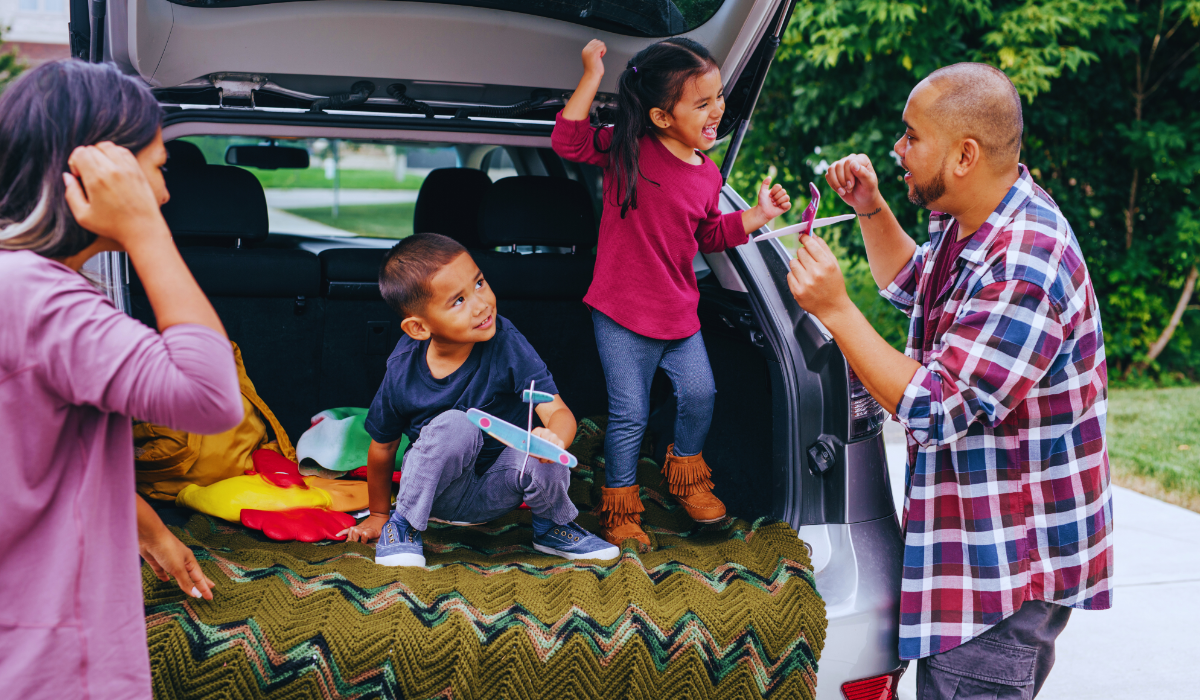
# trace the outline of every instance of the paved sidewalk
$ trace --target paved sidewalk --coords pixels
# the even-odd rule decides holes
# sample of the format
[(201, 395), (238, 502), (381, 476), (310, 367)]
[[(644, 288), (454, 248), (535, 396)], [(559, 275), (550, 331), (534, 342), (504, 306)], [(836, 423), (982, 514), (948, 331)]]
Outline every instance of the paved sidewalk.
[[(1114, 486), (1114, 550), (1116, 571), (1113, 609), (1106, 611), (1075, 611), (1058, 643), (1056, 664), (1038, 700), (1140, 700), (1144, 698), (1167, 699), (1200, 697), (1200, 520), (1199, 514)], [(885, 431), (890, 475), (898, 509), (902, 508), (905, 452), (899, 425), (889, 420)], [(915, 663), (901, 680), (900, 699), (915, 700)]]

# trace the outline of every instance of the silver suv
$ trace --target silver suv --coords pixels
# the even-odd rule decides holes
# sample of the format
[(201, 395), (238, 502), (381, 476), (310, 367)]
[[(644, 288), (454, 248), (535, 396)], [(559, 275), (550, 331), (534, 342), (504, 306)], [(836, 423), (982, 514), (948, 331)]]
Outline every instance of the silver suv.
[[(553, 118), (580, 77), (580, 49), (594, 36), (607, 42), (609, 66), (619, 66), (658, 37), (683, 34), (711, 48), (726, 81), (727, 108), (718, 136), (730, 139), (721, 172), (728, 175), (795, 0), (353, 0), (294, 2), (270, 0), (71, 0), (72, 46), (77, 57), (112, 61), (151, 84), (166, 109), (163, 137), (171, 144), (169, 218), (189, 265), (240, 346), (260, 394), (294, 435), (322, 408), (369, 404), (400, 331), (374, 284), (381, 250), (413, 227), (453, 234), (478, 249), (476, 189), (508, 181), (530, 217), (596, 217), (602, 173), (558, 158), (549, 147)], [(794, 302), (786, 287), (787, 252), (775, 239), (695, 258), (701, 290), (700, 316), (720, 395), (705, 454), (721, 467), (714, 476), (718, 495), (741, 517), (775, 516), (793, 525), (809, 547), (830, 625), (819, 664), (818, 698), (891, 698), (903, 667), (896, 653), (902, 540), (890, 489), (881, 427), (886, 414), (857, 381), (825, 329)], [(589, 242), (512, 240), (512, 250), (533, 255), (479, 260), (511, 318), (543, 356), (578, 416), (606, 414), (606, 399), (589, 318), (580, 300), (591, 277)], [(373, 159), (399, 178), (431, 172), (418, 196), (352, 179), (351, 161)], [(100, 262), (121, 306), (146, 319), (150, 308), (118, 255)], [(674, 413), (669, 389), (658, 387), (650, 428), (663, 452)], [(609, 72), (593, 107), (594, 120), (608, 120), (618, 70)], [(269, 172), (266, 213), (247, 170), (212, 164), (223, 162)], [(728, 185), (721, 201), (726, 212), (748, 207)], [(363, 213), (370, 207), (393, 207), (374, 219)], [(303, 168), (291, 181), (286, 168)], [(526, 284), (532, 276), (552, 283)]]

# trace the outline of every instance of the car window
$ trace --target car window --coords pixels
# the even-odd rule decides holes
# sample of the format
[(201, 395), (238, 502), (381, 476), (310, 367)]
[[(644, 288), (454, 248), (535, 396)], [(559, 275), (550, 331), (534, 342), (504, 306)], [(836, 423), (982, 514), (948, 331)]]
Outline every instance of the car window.
[[(652, 37), (666, 37), (690, 31), (710, 20), (725, 0), (420, 0), (428, 2), (503, 10), (544, 17), (580, 24), (621, 34)], [(213, 8), (277, 3), (291, 0), (208, 0), (199, 6)], [(191, 7), (199, 4), (192, 0), (168, 0), (174, 3)]]
[(396, 239), (412, 234), (413, 213), (418, 192), (426, 175), (433, 169), (460, 166), (460, 154), (453, 146), (444, 144), (400, 144), (338, 139), (284, 139), (266, 140), (256, 137), (189, 136), (181, 138), (198, 146), (209, 165), (225, 165), (229, 146), (272, 144), (306, 149), (309, 155), (309, 168), (284, 168), (269, 170), (239, 165), (255, 175), (264, 187), (268, 207), (270, 232), (276, 234), (367, 237)]

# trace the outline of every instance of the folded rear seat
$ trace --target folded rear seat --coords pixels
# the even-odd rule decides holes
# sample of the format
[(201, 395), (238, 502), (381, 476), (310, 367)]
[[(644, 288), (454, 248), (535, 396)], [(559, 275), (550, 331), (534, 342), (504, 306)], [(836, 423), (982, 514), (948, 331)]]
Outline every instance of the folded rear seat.
[[(169, 167), (165, 180), (172, 199), (162, 209), (183, 258), (220, 317), (230, 338), (240, 346), (247, 370), (259, 393), (294, 440), (309, 425), (309, 418), (321, 409), (316, 398), (324, 318), (319, 259), (309, 251), (250, 247), (265, 240), (268, 234), (267, 205), (262, 187), (252, 174), (240, 168), (188, 162)], [(133, 315), (151, 326), (156, 320), (136, 274), (131, 274), (131, 298)]]

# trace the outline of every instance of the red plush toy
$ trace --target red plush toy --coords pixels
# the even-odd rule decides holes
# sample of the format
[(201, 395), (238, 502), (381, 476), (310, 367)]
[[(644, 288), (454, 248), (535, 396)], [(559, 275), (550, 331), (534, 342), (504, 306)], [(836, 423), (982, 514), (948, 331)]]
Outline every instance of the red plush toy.
[(261, 530), (270, 540), (285, 541), (318, 542), (324, 540), (344, 541), (345, 536), (338, 536), (338, 533), (356, 524), (356, 520), (348, 514), (325, 509), (313, 508), (300, 508), (284, 511), (269, 511), (246, 509), (241, 510), (241, 522), (245, 527)]
[(265, 449), (260, 449), (251, 454), (256, 472), (265, 480), (282, 488), (296, 487), (302, 489), (308, 489), (308, 485), (304, 481), (298, 470), (298, 464), (273, 451)]

